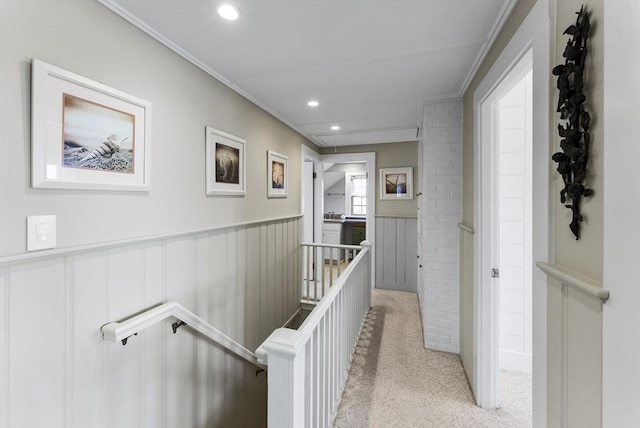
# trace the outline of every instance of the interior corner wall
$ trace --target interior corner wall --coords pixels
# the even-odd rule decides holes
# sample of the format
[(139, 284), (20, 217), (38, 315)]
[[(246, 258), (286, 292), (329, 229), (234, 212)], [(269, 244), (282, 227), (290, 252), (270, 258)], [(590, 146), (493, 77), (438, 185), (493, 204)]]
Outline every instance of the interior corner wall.
[(422, 135), (419, 142), (421, 163), (419, 170), (421, 195), (419, 199), (419, 255), (420, 259), (418, 293), (423, 325), (425, 347), (429, 349), (459, 353), (459, 248), (458, 225), (462, 219), (462, 133), (463, 119), (461, 98), (425, 103), (423, 108)]

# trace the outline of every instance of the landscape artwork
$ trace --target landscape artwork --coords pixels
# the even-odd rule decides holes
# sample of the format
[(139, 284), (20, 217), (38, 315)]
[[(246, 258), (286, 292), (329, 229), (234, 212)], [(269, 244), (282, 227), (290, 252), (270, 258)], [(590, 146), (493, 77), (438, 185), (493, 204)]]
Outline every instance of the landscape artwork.
[(64, 93), (63, 98), (63, 167), (89, 169), (134, 174), (135, 124), (135, 115), (98, 104), (94, 102)]
[(217, 142), (216, 141), (215, 155), (216, 159), (215, 166), (216, 173), (215, 174), (215, 181), (218, 183), (240, 184), (239, 168), (240, 150), (236, 148)]

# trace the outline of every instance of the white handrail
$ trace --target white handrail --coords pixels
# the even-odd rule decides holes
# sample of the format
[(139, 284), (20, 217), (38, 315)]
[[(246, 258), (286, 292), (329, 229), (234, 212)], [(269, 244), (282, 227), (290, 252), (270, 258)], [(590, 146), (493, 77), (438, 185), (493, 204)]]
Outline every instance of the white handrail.
[(363, 248), (297, 330), (282, 328), (275, 330), (256, 351), (259, 361), (269, 366), (268, 391), (268, 427), (331, 427), (339, 406), (357, 340), (371, 305), (371, 242), (362, 242)]
[(177, 324), (175, 328), (185, 325), (197, 331), (263, 370), (266, 370), (266, 366), (260, 363), (256, 355), (252, 352), (199, 317), (176, 302), (168, 302), (145, 311), (122, 322), (112, 322), (105, 325), (101, 328), (104, 339), (115, 342), (122, 341), (125, 345), (128, 338), (149, 327), (169, 317), (174, 317), (183, 323)]

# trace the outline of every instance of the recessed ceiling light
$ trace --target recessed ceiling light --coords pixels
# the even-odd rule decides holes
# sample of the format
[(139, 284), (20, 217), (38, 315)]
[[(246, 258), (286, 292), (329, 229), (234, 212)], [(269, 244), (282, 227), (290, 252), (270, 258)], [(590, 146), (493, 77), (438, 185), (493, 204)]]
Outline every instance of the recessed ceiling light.
[(336, 125), (332, 125), (334, 126), (331, 126), (331, 130), (336, 131), (340, 129), (340, 126)]
[(239, 15), (239, 10), (234, 6), (232, 4), (224, 3), (219, 6), (217, 10), (218, 14), (224, 19), (233, 21), (234, 20), (238, 19)]
[(312, 100), (308, 102), (307, 105), (311, 107), (315, 107), (319, 106), (319, 102), (314, 100)]

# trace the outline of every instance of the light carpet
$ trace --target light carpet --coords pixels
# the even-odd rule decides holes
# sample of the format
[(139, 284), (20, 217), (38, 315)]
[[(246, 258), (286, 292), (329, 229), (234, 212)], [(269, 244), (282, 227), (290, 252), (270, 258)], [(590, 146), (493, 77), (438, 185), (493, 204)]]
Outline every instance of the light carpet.
[(354, 355), (348, 379), (334, 426), (338, 428), (386, 427), (531, 427), (530, 376), (504, 372), (501, 377), (501, 386), (504, 396), (501, 408), (488, 410), (477, 407), (458, 355), (424, 349), (417, 294), (383, 290), (372, 290), (372, 308), (368, 315)]

